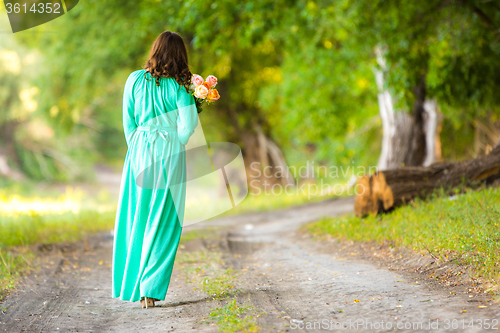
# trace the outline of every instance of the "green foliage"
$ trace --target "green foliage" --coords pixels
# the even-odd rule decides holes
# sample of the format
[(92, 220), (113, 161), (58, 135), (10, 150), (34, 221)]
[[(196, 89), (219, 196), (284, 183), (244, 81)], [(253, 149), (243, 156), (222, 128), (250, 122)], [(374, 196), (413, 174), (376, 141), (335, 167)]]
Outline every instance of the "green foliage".
[[(60, 139), (67, 139), (69, 134), (73, 139), (77, 135), (84, 138), (84, 142), (76, 142), (81, 147), (87, 148), (87, 156), (83, 155), (79, 160), (98, 157), (94, 153), (108, 155), (119, 148), (123, 156), (126, 149), (122, 142), (118, 142), (116, 138), (122, 136), (122, 116), (121, 109), (123, 85), (129, 73), (140, 67), (145, 59), (147, 47), (147, 32), (130, 34), (130, 30), (142, 32), (140, 15), (135, 2), (118, 2), (105, 4), (97, 1), (81, 3), (64, 16), (37, 29), (35, 34), (27, 34), (19, 33), (19, 38), (29, 45), (42, 51), (44, 55), (44, 65), (45, 71), (41, 72), (37, 83), (44, 93), (40, 99), (40, 109), (44, 116), (57, 130)], [(48, 33), (55, 30), (59, 33)]]
[(469, 123), (446, 117), (443, 122), (443, 126), (441, 134), (441, 137), (446, 139), (445, 143), (442, 147), (442, 151), (443, 157), (447, 160), (451, 160), (456, 161), (462, 159), (464, 156), (469, 157), (474, 157), (474, 146), (470, 143), (474, 142), (474, 127)]
[[(248, 2), (225, 0), (216, 2), (143, 0), (139, 1), (105, 1), (90, 0), (83, 2), (63, 17), (29, 31), (16, 34), (17, 39), (43, 55), (37, 65), (36, 77), (28, 80), (43, 92), (37, 96), (39, 105), (35, 118), (49, 124), (56, 134), (50, 143), (40, 142), (36, 149), (25, 145), (19, 149), (30, 151), (21, 155), (31, 176), (39, 179), (53, 177), (56, 172), (66, 173), (64, 179), (92, 177), (76, 169), (86, 168), (99, 159), (117, 160), (127, 152), (121, 122), (121, 102), (124, 82), (130, 72), (143, 66), (151, 43), (164, 30), (179, 31), (187, 42), (192, 71), (203, 76), (214, 73), (219, 79), (220, 100), (200, 115), (208, 141), (233, 141), (241, 144), (241, 133), (259, 123), (283, 148), (290, 163), (295, 164), (309, 158), (326, 164), (347, 165), (376, 164), (381, 128), (378, 118), (377, 91), (373, 74), (376, 64), (373, 50), (376, 45), (385, 46), (388, 67), (386, 84), (396, 98), (397, 109), (410, 110), (415, 99), (413, 90), (422, 74), (426, 74), (427, 97), (435, 97), (453, 128), (466, 128), (474, 117), (500, 113), (499, 76), (499, 47), (500, 12), (495, 1), (467, 0), (445, 2), (434, 0), (424, 2), (369, 0), (310, 1), (278, 0), (259, 0)], [(5, 102), (2, 96), (15, 96), (20, 84), (19, 76), (1, 77), (0, 104), (11, 110), (17, 109), (20, 101)], [(466, 151), (467, 142), (448, 140), (450, 133), (445, 133), (443, 151)], [(448, 155), (460, 157), (460, 153)]]
[[(8, 38), (1, 37), (0, 42), (0, 104), (3, 110), (0, 114), (0, 125), (17, 117), (26, 118), (28, 113), (24, 109), (19, 95), (22, 89), (27, 87), (23, 85), (22, 78), (23, 73), (22, 68), (23, 57), (27, 55), (26, 48), (20, 48), (12, 37)], [(7, 21), (3, 20), (0, 23), (0, 29), (4, 31), (9, 29)]]
[(370, 44), (361, 42), (356, 34), (359, 14), (356, 7), (347, 1), (298, 2), (295, 7), (288, 7), (281, 25), (274, 32), (277, 36), (284, 28), (286, 33), (280, 35), (283, 41), (285, 52), (281, 68), (283, 78), (277, 91), (271, 86), (266, 98), (273, 95), (281, 101), (280, 116), (276, 121), (277, 132), (293, 149), (302, 148), (309, 144), (314, 146), (315, 152), (312, 157), (316, 160), (338, 165), (361, 164), (369, 163), (370, 155), (364, 150), (369, 139), (378, 139), (378, 135), (365, 131), (366, 127), (378, 113), (376, 90), (373, 78), (371, 59), (372, 55)]
[(428, 200), (415, 200), (414, 204), (399, 208), (389, 214), (364, 218), (349, 216), (326, 219), (306, 226), (310, 232), (317, 235), (330, 235), (337, 238), (345, 238), (357, 241), (373, 241), (380, 243), (388, 241), (399, 247), (407, 247), (426, 254), (430, 253), (443, 261), (456, 257), (460, 263), (474, 268), (477, 275), (495, 284), (499, 284), (500, 268), (498, 264), (498, 254), (500, 250), (500, 231), (499, 227), (500, 215), (500, 188), (489, 188), (478, 191), (467, 190), (464, 194), (451, 197), (436, 194)]
[(500, 23), (500, 11), (497, 3), (474, 0), (468, 0), (453, 2), (444, 2), (437, 0), (418, 2), (405, 0), (391, 1), (375, 0), (377, 1), (355, 1), (360, 7), (361, 23), (359, 27), (368, 42), (387, 45), (386, 57), (390, 66), (387, 84), (399, 95), (403, 95), (399, 102), (403, 109), (410, 109), (414, 99), (413, 88), (418, 82), (420, 75), (426, 74), (427, 88), (430, 97), (436, 97), (448, 116), (458, 121), (464, 120), (458, 112), (472, 115), (486, 108), (497, 107), (500, 102), (498, 92), (500, 81), (496, 74), (500, 68), (497, 60), (500, 55), (499, 33)]

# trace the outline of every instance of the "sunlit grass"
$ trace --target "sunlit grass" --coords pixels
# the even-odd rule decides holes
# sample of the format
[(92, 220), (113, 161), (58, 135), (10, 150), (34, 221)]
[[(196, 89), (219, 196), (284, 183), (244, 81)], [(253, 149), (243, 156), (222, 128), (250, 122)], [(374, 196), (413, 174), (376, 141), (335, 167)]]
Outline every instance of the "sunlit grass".
[(18, 195), (0, 195), (0, 248), (5, 248), (13, 246), (81, 240), (82, 235), (112, 229), (114, 225), (115, 207), (111, 205), (99, 204), (89, 205), (85, 200), (85, 195), (83, 191), (67, 187), (66, 193), (55, 198), (33, 197), (22, 197)]
[(442, 194), (436, 195), (427, 200), (416, 200), (414, 204), (399, 208), (389, 214), (364, 218), (358, 218), (351, 215), (342, 217), (325, 219), (305, 226), (312, 233), (318, 235), (328, 235), (342, 239), (349, 239), (357, 241), (374, 241), (380, 243), (390, 241), (396, 246), (406, 247), (427, 254), (431, 253), (441, 261), (445, 261), (454, 258), (460, 263), (474, 268), (477, 276), (482, 278), (492, 285), (492, 290), (498, 290), (498, 285), (500, 281), (500, 267), (498, 263), (500, 252), (500, 188), (489, 188), (479, 191), (467, 190), (465, 194), (449, 197)]
[[(26, 197), (16, 194), (12, 194), (8, 196), (5, 194), (0, 194), (0, 217), (14, 217), (35, 214), (39, 215), (54, 214), (60, 214), (68, 212), (78, 214), (81, 210), (88, 209), (89, 205), (86, 201), (86, 193), (80, 189), (67, 186), (66, 193), (62, 194), (57, 197)], [(108, 212), (116, 208), (111, 204), (100, 204), (94, 202), (90, 205), (91, 209), (100, 212)]]
[(16, 216), (22, 214), (29, 214), (32, 210), (38, 214), (45, 214), (57, 212), (65, 212), (69, 211), (74, 213), (78, 213), (80, 209), (80, 202), (75, 200), (69, 196), (62, 199), (43, 199), (37, 198), (31, 199), (23, 198), (18, 195), (14, 195), (9, 198), (4, 197), (0, 197), (0, 211), (3, 216)]
[(0, 248), (4, 249), (11, 246), (28, 245), (42, 243), (71, 242), (81, 240), (84, 235), (113, 229), (114, 223), (115, 213), (111, 212), (101, 213), (94, 210), (85, 210), (78, 213), (66, 212), (59, 214), (53, 213), (40, 215), (34, 212), (24, 215), (18, 215), (14, 217), (2, 217), (0, 221)]
[(7, 195), (5, 189), (0, 195), (0, 291), (13, 287), (18, 277), (24, 272), (31, 268), (31, 259), (36, 255), (27, 248), (35, 244), (48, 243), (71, 242), (82, 240), (85, 235), (113, 229), (115, 217), (116, 208), (108, 204), (91, 203), (82, 191), (68, 187), (66, 193), (55, 197), (42, 197), (38, 196), (28, 197), (22, 197), (17, 194)]

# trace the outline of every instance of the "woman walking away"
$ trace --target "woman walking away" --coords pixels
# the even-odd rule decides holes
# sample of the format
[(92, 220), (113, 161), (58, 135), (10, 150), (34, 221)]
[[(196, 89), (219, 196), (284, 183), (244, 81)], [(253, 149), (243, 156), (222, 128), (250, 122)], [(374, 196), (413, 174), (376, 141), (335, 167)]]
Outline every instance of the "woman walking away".
[(143, 69), (132, 72), (125, 83), (123, 102), (123, 126), (128, 149), (125, 159), (115, 222), (112, 267), (112, 297), (127, 301), (140, 301), (143, 308), (154, 307), (154, 302), (165, 300), (179, 243), (184, 215), (186, 168), (185, 146), (198, 124), (198, 115), (194, 98), (188, 91), (192, 75), (188, 67), (188, 60), (186, 48), (182, 39), (178, 34), (166, 30), (159, 36), (152, 46), (148, 60)]

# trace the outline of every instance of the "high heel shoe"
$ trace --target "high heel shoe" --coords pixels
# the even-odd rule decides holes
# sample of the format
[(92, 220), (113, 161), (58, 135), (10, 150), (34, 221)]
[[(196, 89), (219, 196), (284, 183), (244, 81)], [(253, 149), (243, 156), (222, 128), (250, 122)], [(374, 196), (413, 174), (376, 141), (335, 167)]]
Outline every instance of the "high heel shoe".
[(151, 298), (147, 297), (144, 298), (140, 300), (143, 309), (144, 308), (148, 308), (155, 307), (155, 303), (154, 303), (156, 299)]

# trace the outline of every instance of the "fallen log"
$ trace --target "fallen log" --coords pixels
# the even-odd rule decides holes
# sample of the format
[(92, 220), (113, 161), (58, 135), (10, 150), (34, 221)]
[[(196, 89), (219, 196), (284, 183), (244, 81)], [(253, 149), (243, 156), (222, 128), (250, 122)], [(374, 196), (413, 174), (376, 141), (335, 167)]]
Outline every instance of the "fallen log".
[(389, 211), (394, 208), (408, 203), (416, 197), (423, 198), (429, 195), (436, 189), (441, 187), (452, 188), (462, 184), (467, 185), (476, 182), (484, 182), (489, 183), (500, 178), (500, 144), (488, 154), (477, 158), (459, 162), (443, 162), (435, 163), (427, 167), (405, 167), (389, 170), (379, 171), (369, 175), (358, 177), (356, 187), (356, 194), (354, 206), (355, 216), (361, 217), (370, 214), (376, 214)]

